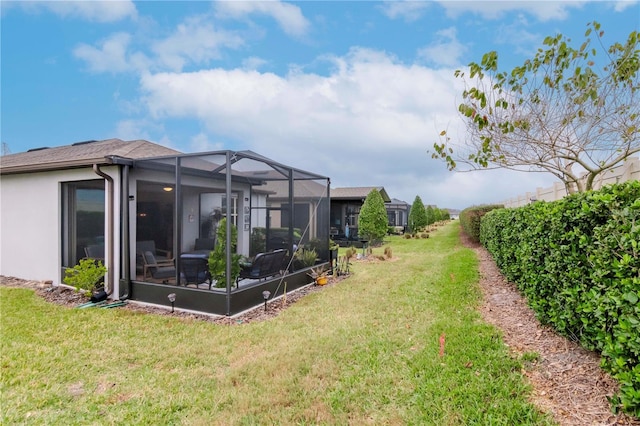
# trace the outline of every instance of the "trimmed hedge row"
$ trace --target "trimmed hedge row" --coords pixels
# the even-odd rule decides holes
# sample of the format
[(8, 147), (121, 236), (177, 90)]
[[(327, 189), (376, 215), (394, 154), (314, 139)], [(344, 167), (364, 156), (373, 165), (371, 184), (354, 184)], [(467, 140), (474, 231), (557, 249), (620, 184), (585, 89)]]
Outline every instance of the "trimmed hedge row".
[(480, 242), (480, 232), (481, 218), (488, 212), (495, 209), (503, 208), (503, 205), (482, 205), (480, 206), (472, 206), (461, 211), (459, 215), (460, 224), (464, 233), (468, 235), (474, 242)]
[(517, 285), (540, 320), (589, 349), (601, 352), (603, 365), (621, 384), (620, 394), (611, 399), (612, 405), (640, 418), (640, 182), (636, 181), (606, 187), (599, 191), (573, 195), (552, 203), (538, 202), (516, 209), (494, 210), (483, 217), (481, 227), (481, 242), (487, 248), (506, 277)]

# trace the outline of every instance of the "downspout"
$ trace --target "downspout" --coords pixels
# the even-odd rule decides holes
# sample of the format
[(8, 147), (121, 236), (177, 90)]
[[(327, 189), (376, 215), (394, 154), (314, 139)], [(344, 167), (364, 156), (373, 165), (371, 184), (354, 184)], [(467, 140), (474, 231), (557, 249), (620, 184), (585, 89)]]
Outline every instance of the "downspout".
[(113, 276), (114, 272), (113, 268), (114, 262), (114, 243), (113, 238), (114, 216), (113, 206), (114, 190), (113, 188), (114, 182), (112, 177), (100, 170), (98, 164), (93, 164), (93, 171), (98, 175), (104, 178), (108, 182), (107, 201), (107, 213), (108, 217), (107, 232), (107, 244), (108, 248), (107, 259), (108, 259), (107, 270), (108, 281), (105, 285), (105, 292), (109, 297), (113, 292), (114, 287), (113, 282)]
[(121, 191), (122, 195), (121, 208), (121, 231), (122, 251), (123, 253), (121, 262), (124, 271), (123, 278), (126, 285), (126, 292), (120, 296), (121, 300), (129, 298), (132, 290), (132, 286), (130, 269), (131, 265), (130, 258), (130, 209), (129, 172), (129, 165), (125, 165), (122, 170), (121, 181)]

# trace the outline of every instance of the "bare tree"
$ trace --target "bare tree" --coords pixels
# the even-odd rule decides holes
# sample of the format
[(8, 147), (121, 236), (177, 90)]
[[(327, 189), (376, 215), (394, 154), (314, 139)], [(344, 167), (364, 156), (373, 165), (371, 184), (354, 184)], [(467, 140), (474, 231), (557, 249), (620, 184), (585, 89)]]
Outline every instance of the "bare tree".
[[(466, 84), (459, 110), (466, 124), (467, 136), (463, 143), (452, 141), (446, 130), (440, 133), (440, 143), (435, 143), (432, 157), (444, 159), (452, 171), (460, 162), (472, 170), (498, 168), (550, 172), (560, 179), (570, 192), (581, 192), (592, 188), (595, 177), (619, 164), (631, 155), (640, 151), (640, 64), (639, 35), (637, 31), (632, 32), (624, 44), (616, 43), (605, 49), (599, 23), (589, 23), (583, 44), (577, 49), (570, 46), (571, 40), (561, 35), (546, 38), (534, 58), (508, 72), (498, 71), (498, 54), (494, 51), (485, 54), (480, 64), (474, 63), (469, 64), (469, 83), (464, 72), (457, 70), (455, 76), (464, 79)], [(596, 56), (597, 52), (604, 52), (604, 59), (600, 62)], [(593, 34), (597, 43), (591, 43)]]

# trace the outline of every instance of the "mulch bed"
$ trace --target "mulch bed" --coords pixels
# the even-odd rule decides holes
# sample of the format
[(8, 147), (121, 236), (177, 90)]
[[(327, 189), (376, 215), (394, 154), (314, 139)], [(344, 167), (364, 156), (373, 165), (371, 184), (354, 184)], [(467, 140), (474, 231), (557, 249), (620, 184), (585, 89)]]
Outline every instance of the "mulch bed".
[[(627, 425), (640, 426), (640, 420), (621, 414), (613, 415), (607, 397), (614, 395), (618, 388), (617, 383), (599, 367), (600, 359), (597, 354), (584, 350), (575, 343), (554, 333), (550, 328), (542, 326), (515, 287), (502, 276), (488, 252), (481, 246), (472, 242), (462, 234), (462, 243), (475, 251), (479, 259), (480, 285), (483, 295), (483, 301), (479, 309), (485, 321), (495, 326), (502, 331), (504, 341), (515, 357), (527, 353), (538, 353), (537, 361), (527, 364), (523, 372), (533, 387), (532, 402), (542, 410), (551, 414), (560, 425), (572, 426), (595, 425)], [(267, 320), (274, 317), (306, 295), (337, 284), (346, 277), (329, 277), (328, 285), (323, 286), (311, 285), (287, 294), (286, 300), (280, 299), (268, 302), (267, 311), (260, 307), (233, 317), (219, 317), (180, 311), (172, 312), (166, 309), (134, 303), (129, 303), (121, 308), (161, 315), (169, 315), (180, 318), (202, 320), (227, 325), (235, 325)], [(69, 288), (53, 287), (49, 283), (22, 280), (18, 278), (0, 276), (0, 285), (34, 288), (37, 294), (52, 303), (70, 307), (74, 307), (86, 301), (86, 297)], [(354, 262), (370, 262), (381, 261), (374, 257), (368, 256)]]
[(461, 235), (462, 243), (476, 252), (479, 261), (480, 285), (483, 295), (483, 302), (480, 307), (480, 311), (485, 321), (499, 328), (502, 332), (504, 341), (514, 355), (519, 356), (526, 353), (538, 353), (537, 361), (527, 364), (523, 372), (530, 382), (533, 388), (532, 402), (542, 410), (552, 415), (555, 421), (561, 425), (573, 426), (594, 425), (640, 425), (640, 420), (631, 418), (623, 414), (613, 415), (607, 397), (616, 394), (618, 387), (617, 382), (600, 368), (600, 358), (598, 354), (583, 349), (576, 343), (555, 333), (552, 329), (541, 325), (513, 283), (508, 282), (500, 272), (488, 251), (483, 247), (470, 241), (465, 235)]

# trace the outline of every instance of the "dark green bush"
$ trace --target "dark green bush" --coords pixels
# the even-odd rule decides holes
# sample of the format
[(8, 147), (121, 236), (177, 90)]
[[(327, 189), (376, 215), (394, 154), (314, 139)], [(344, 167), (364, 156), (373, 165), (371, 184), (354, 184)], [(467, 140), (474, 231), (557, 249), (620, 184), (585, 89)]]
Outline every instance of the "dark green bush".
[(635, 181), (606, 187), (599, 191), (573, 195), (552, 203), (537, 202), (522, 208), (494, 210), (484, 216), (481, 225), (481, 242), (492, 254), (496, 262), (507, 278), (517, 284), (541, 322), (552, 325), (560, 333), (579, 342), (588, 349), (601, 352), (604, 366), (621, 384), (620, 394), (612, 399), (614, 407), (621, 407), (628, 412), (640, 417), (640, 182)]
[(470, 237), (473, 241), (478, 242), (480, 241), (480, 228), (481, 218), (488, 212), (495, 209), (499, 209), (505, 207), (502, 205), (483, 205), (481, 206), (473, 206), (465, 209), (460, 212), (459, 219), (463, 232)]
[(377, 243), (381, 242), (387, 232), (388, 222), (388, 218), (382, 195), (374, 188), (367, 196), (363, 204), (358, 217), (358, 232), (361, 237), (367, 238), (370, 243)]

